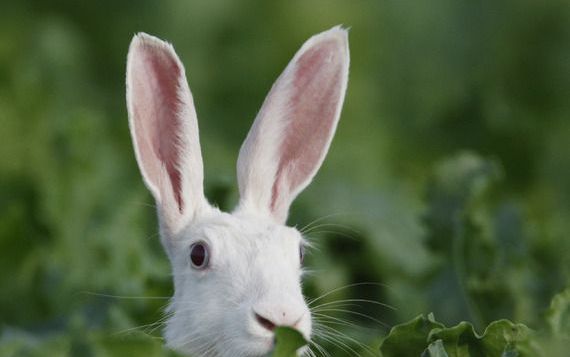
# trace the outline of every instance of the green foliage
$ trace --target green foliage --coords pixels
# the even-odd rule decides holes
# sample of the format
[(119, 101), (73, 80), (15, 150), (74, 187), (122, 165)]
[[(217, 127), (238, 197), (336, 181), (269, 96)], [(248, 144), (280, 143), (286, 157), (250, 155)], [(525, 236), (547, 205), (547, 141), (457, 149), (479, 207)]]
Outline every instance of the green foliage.
[[(0, 356), (68, 355), (97, 356), (135, 355), (170, 356), (159, 338), (162, 325), (158, 322), (172, 290), (168, 261), (158, 241), (154, 206), (139, 176), (129, 137), (124, 96), (125, 57), (130, 38), (141, 30), (172, 41), (185, 64), (198, 112), (208, 199), (227, 210), (236, 203), (235, 159), (240, 145), (270, 85), (300, 44), (310, 35), (340, 23), (350, 28), (351, 72), (346, 102), (332, 149), (314, 183), (296, 200), (288, 223), (302, 227), (315, 248), (307, 257), (307, 267), (316, 273), (305, 278), (305, 296), (312, 298), (337, 290), (317, 300), (323, 310), (317, 321), (333, 337), (316, 339), (332, 356), (355, 355), (337, 340), (363, 355), (377, 347), (388, 328), (431, 310), (445, 328), (426, 318), (415, 325), (411, 345), (441, 355), (455, 335), (417, 342), (439, 328), (478, 342), (475, 332), (504, 319), (529, 326), (544, 355), (560, 356), (568, 343), (570, 266), (570, 64), (570, 8), (567, 0), (433, 1), (364, 1), (316, 0), (260, 1), (255, 0), (98, 2), (11, 0), (0, 2)], [(344, 299), (359, 299), (342, 305), (328, 305)]]
[(296, 351), (307, 343), (301, 334), (296, 330), (286, 327), (278, 327), (275, 331), (275, 337), (276, 345), (271, 357), (297, 357)]
[(434, 329), (443, 327), (443, 325), (435, 321), (433, 315), (431, 314), (425, 317), (422, 314), (409, 322), (395, 326), (388, 335), (382, 342), (381, 347), (382, 354), (387, 357), (392, 356), (402, 356), (406, 355), (415, 356), (419, 356), (426, 348), (427, 337)]
[(472, 324), (464, 321), (453, 327), (446, 327), (442, 324), (435, 321), (433, 315), (424, 316), (420, 315), (411, 321), (394, 327), (382, 342), (380, 350), (383, 357), (412, 356), (438, 357), (443, 356), (457, 357), (512, 356), (539, 356), (539, 351), (532, 347), (531, 333), (524, 324), (515, 324), (507, 320), (500, 320), (492, 322), (485, 330), (481, 336), (477, 334)]
[(84, 335), (80, 336), (59, 335), (45, 338), (39, 338), (35, 336), (7, 333), (8, 337), (4, 337), (4, 341), (0, 345), (0, 356), (27, 356), (31, 357), (56, 356), (121, 356), (136, 355), (154, 357), (162, 356), (165, 357), (179, 357), (179, 355), (167, 350), (159, 340), (154, 340), (145, 335), (139, 334), (125, 338), (110, 337), (105, 333), (91, 333), (84, 330)]
[(554, 297), (547, 313), (547, 321), (553, 335), (566, 340), (570, 343), (570, 288)]
[(570, 324), (568, 323), (570, 314), (570, 293), (568, 289), (553, 298), (551, 305), (546, 314), (546, 319), (548, 323), (548, 330), (539, 332), (533, 331), (523, 324), (515, 323), (504, 319), (491, 322), (481, 335), (477, 334), (473, 325), (467, 322), (462, 322), (452, 327), (447, 327), (435, 320), (433, 313), (427, 316), (421, 315), (408, 322), (393, 327), (389, 333), (381, 342), (379, 354), (383, 357), (410, 356), (441, 357), (510, 356), (542, 356), (546, 357), (566, 355), (568, 343), (570, 343)]

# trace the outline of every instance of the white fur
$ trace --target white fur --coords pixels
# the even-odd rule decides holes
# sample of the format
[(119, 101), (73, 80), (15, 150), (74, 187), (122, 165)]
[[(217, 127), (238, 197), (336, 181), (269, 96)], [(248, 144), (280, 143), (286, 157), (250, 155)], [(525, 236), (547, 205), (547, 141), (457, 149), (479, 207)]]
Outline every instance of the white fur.
[[(144, 181), (156, 200), (161, 230), (161, 237), (172, 264), (175, 292), (167, 311), (172, 315), (166, 323), (165, 336), (167, 345), (175, 350), (195, 356), (261, 356), (267, 354), (273, 347), (273, 332), (265, 328), (256, 320), (254, 312), (279, 325), (294, 326), (309, 340), (311, 336), (311, 316), (301, 291), (301, 265), (299, 259), (299, 247), (304, 244), (301, 234), (295, 229), (284, 225), (289, 205), (298, 193), (309, 183), (321, 164), (335, 130), (345, 92), (348, 73), (348, 46), (346, 30), (336, 27), (311, 38), (303, 45), (273, 87), (240, 152), (238, 171), (241, 199), (239, 206), (232, 214), (222, 212), (208, 204), (203, 193), (203, 170), (194, 105), (182, 66), (171, 45), (149, 35), (139, 34), (134, 37), (129, 50), (127, 69), (127, 101), (130, 127), (136, 156)], [(310, 166), (295, 187), (273, 187), (278, 178), (277, 163), (288, 154), (279, 151), (279, 144), (297, 132), (288, 129), (296, 119), (286, 118), (288, 99), (296, 90), (293, 77), (297, 59), (309, 50), (318, 48), (325, 40), (332, 49), (332, 68), (321, 73), (342, 73), (333, 83), (341, 91), (332, 104), (335, 113), (329, 120), (331, 130), (321, 134), (317, 160), (309, 160)], [(162, 110), (176, 110), (175, 114), (181, 125), (176, 137), (164, 137), (165, 131), (156, 134), (160, 140), (176, 140), (179, 160), (176, 164), (181, 177), (180, 192), (176, 192), (160, 155), (145, 154), (140, 145), (148, 145), (147, 136), (135, 133), (139, 123), (140, 108), (157, 113)], [(167, 81), (165, 85), (156, 80), (164, 73), (148, 75), (147, 51), (155, 51), (167, 63), (174, 63), (182, 69), (174, 84), (178, 100), (177, 108), (160, 108), (160, 99), (149, 98), (142, 85), (151, 86), (158, 98), (163, 98), (173, 84)], [(210, 264), (205, 270), (197, 270), (190, 264), (190, 246), (197, 242), (204, 242), (209, 248)], [(281, 196), (278, 208), (270, 207), (274, 188)], [(298, 166), (292, 165), (280, 175), (287, 175)], [(180, 209), (175, 197), (179, 193), (184, 209)], [(148, 130), (161, 130), (160, 125), (156, 127), (147, 124)], [(314, 143), (306, 142), (307, 149), (314, 150)], [(146, 98), (137, 98), (134, 88)], [(296, 160), (303, 164), (304, 156), (300, 155)]]
[[(253, 217), (240, 217), (213, 210), (208, 216), (190, 226), (175, 239), (175, 254), (173, 258), (175, 294), (169, 310), (175, 314), (168, 322), (165, 336), (169, 346), (181, 351), (200, 353), (197, 347), (213, 344), (212, 356), (254, 356), (266, 354), (272, 345), (272, 334), (257, 323), (252, 312), (253, 310), (275, 321), (281, 321), (283, 325), (289, 325), (301, 318), (299, 330), (310, 339), (311, 323), (310, 314), (304, 302), (300, 286), (301, 267), (299, 263), (298, 248), (302, 238), (295, 229), (278, 225)], [(207, 242), (212, 256), (209, 270), (201, 272), (192, 272), (189, 264), (188, 247), (197, 240)]]
[[(272, 87), (247, 137), (240, 150), (238, 161), (238, 178), (241, 200), (239, 209), (266, 213), (272, 193), (271, 186), (275, 182), (279, 157), (278, 147), (284, 139), (283, 133), (293, 119), (288, 117), (289, 104), (288, 99), (295, 91), (292, 81), (293, 72), (297, 69), (297, 60), (309, 50), (327, 41), (336, 41), (338, 46), (335, 54), (340, 57), (342, 76), (338, 83), (341, 96), (339, 101), (335, 105), (335, 114), (334, 123), (320, 159), (303, 183), (293, 188), (282, 201), (283, 205), (274, 212), (268, 212), (277, 222), (282, 223), (286, 221), (289, 206), (295, 197), (309, 184), (323, 161), (337, 126), (347, 86), (349, 62), (349, 55), (347, 31), (338, 26), (314, 36), (307, 40), (293, 58)], [(309, 141), (305, 146), (311, 146)]]

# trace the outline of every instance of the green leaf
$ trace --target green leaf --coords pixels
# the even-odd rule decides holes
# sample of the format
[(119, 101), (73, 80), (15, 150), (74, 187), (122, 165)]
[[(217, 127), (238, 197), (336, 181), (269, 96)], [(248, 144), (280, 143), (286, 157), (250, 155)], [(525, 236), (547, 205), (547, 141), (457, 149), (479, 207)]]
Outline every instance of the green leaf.
[(432, 357), (448, 357), (448, 355), (445, 350), (442, 340), (436, 340), (436, 341), (432, 343), (429, 345), (427, 351), (421, 356)]
[(398, 325), (393, 327), (387, 337), (381, 342), (381, 355), (385, 357), (408, 356), (420, 356), (427, 346), (427, 337), (430, 331), (436, 328), (445, 327), (434, 320), (433, 315), (426, 316), (421, 315), (406, 323)]
[(567, 339), (570, 339), (570, 288), (568, 288), (564, 291), (556, 295), (552, 300), (551, 305), (547, 313), (546, 318), (552, 332), (555, 336)]
[(499, 320), (491, 323), (482, 335), (477, 334), (472, 324), (466, 322), (462, 322), (455, 326), (450, 328), (435, 329), (431, 331), (428, 337), (428, 341), (440, 339), (444, 342), (445, 347), (450, 357), (477, 356), (522, 356), (522, 353), (528, 351), (529, 340), (529, 330), (524, 324), (515, 324), (507, 320)]
[(525, 325), (513, 323), (507, 320), (499, 320), (491, 323), (482, 335), (477, 334), (472, 324), (467, 322), (462, 322), (455, 326), (449, 328), (435, 321), (431, 314), (427, 317), (419, 316), (407, 323), (395, 326), (381, 344), (380, 348), (382, 356), (386, 357), (397, 356), (421, 356), (477, 357), (492, 356), (512, 357), (519, 356), (535, 356), (537, 352), (531, 342), (531, 332)]
[(277, 327), (275, 331), (275, 337), (276, 345), (271, 357), (296, 357), (296, 351), (300, 348), (307, 344), (306, 340), (303, 337), (297, 330), (287, 327)]

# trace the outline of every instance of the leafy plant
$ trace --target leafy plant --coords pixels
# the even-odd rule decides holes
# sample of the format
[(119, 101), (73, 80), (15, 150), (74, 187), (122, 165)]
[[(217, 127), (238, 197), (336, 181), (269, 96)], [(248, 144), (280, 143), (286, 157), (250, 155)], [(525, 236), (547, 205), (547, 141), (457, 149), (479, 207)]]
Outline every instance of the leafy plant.
[(492, 322), (481, 335), (477, 334), (472, 324), (467, 322), (462, 322), (452, 327), (446, 327), (435, 320), (432, 314), (425, 316), (421, 315), (407, 323), (396, 326), (383, 341), (381, 347), (381, 356), (386, 357), (409, 356), (419, 356), (434, 357), (439, 356), (462, 357), (507, 356), (537, 356), (537, 351), (531, 347), (530, 331), (524, 324), (516, 324), (506, 320), (500, 320)]
[(541, 333), (530, 330), (526, 325), (503, 319), (491, 322), (485, 329), (482, 334), (478, 334), (471, 323), (463, 322), (451, 327), (447, 327), (435, 319), (433, 314), (418, 316), (410, 321), (393, 327), (390, 332), (381, 342), (380, 353), (382, 357), (416, 356), (427, 357), (481, 357), (496, 356), (509, 357), (542, 356), (546, 357), (563, 356), (570, 343), (570, 288), (552, 298), (551, 306), (546, 316), (550, 329)]
[(553, 335), (566, 340), (570, 343), (570, 287), (563, 292), (555, 296), (547, 313), (547, 322)]
[(303, 337), (298, 331), (291, 328), (285, 327), (278, 327), (275, 331), (275, 339), (276, 345), (271, 357), (297, 357), (296, 351), (307, 343)]

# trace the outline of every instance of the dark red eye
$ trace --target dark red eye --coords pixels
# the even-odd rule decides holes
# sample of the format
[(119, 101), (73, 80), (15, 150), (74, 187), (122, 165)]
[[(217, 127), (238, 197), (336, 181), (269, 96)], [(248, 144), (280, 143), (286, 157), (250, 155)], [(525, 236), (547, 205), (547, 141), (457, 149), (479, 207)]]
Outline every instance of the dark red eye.
[(300, 245), (299, 251), (300, 263), (303, 264), (305, 253), (305, 249), (303, 245)]
[(206, 244), (202, 242), (198, 242), (191, 245), (190, 250), (190, 258), (193, 268), (198, 269), (205, 269), (208, 265), (209, 259), (209, 255), (208, 248)]

